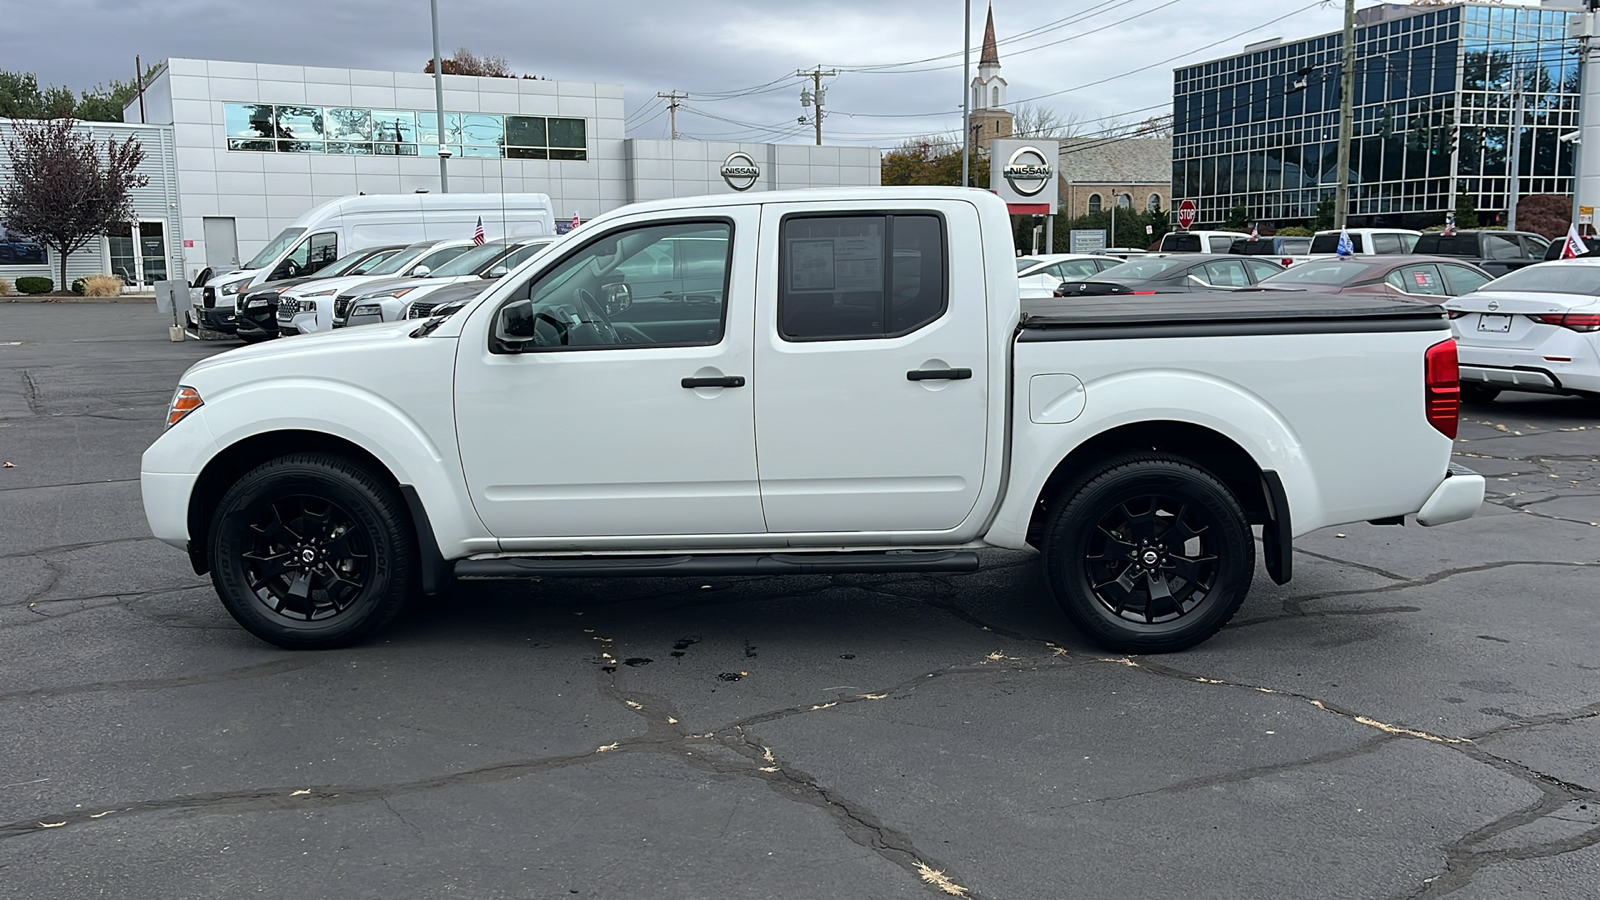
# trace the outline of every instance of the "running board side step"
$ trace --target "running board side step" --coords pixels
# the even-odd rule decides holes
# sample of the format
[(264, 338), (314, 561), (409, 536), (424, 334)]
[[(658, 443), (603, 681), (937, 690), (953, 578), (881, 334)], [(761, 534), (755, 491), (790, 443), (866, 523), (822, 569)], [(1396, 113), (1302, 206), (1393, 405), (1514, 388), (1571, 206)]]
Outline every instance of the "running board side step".
[(810, 553), (587, 557), (504, 557), (461, 559), (453, 565), (457, 580), (519, 579), (540, 576), (567, 577), (632, 577), (742, 575), (820, 575), (854, 573), (938, 572), (959, 573), (978, 571), (981, 560), (974, 551), (917, 551), (888, 553)]

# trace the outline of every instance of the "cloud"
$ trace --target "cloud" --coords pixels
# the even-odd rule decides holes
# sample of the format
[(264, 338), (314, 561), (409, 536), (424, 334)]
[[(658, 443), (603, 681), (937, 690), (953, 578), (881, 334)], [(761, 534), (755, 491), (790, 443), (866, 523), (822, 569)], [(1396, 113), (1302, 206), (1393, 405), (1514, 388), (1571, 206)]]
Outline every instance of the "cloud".
[[(961, 42), (960, 6), (954, 2), (795, 0), (780, 4), (737, 5), (709, 0), (612, 0), (583, 4), (528, 4), (519, 0), (440, 0), (441, 40), (446, 55), (458, 46), (507, 57), (517, 71), (553, 78), (623, 84), (635, 136), (665, 137), (668, 124), (656, 92), (688, 91), (692, 96), (678, 116), (679, 131), (692, 137), (806, 140), (812, 131), (794, 120), (803, 114), (795, 70), (821, 65), (845, 70), (829, 83), (825, 135), (832, 141), (892, 146), (911, 135), (957, 129), (963, 88), (959, 56), (906, 68), (928, 70), (894, 74), (851, 71), (871, 66), (958, 53)], [(428, 7), (371, 0), (278, 0), (270, 4), (243, 4), (221, 0), (66, 0), (10, 5), (0, 43), (1, 65), (78, 89), (132, 76), (135, 52), (149, 62), (173, 56), (418, 71), (432, 54)], [(1145, 118), (1170, 102), (1173, 65), (1233, 54), (1250, 41), (1280, 35), (1293, 39), (1338, 29), (1340, 9), (1313, 5), (1279, 23), (1174, 62), (1124, 74), (1253, 28), (1308, 3), (1304, 0), (1265, 4), (1250, 0), (1074, 0), (1064, 4), (998, 3), (995, 12), (1003, 68), (1012, 101), (1054, 93), (1038, 103), (1063, 115), (1087, 120), (1128, 113), (1129, 122)], [(981, 1), (973, 7), (973, 44), (981, 40), (984, 9)], [(1074, 16), (1077, 20), (1015, 41), (1012, 37)]]

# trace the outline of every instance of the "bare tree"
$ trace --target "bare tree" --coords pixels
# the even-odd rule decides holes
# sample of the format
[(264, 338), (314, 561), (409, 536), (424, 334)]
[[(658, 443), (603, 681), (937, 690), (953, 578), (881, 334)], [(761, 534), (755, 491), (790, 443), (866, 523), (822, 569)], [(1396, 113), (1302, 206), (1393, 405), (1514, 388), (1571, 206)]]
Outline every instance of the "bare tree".
[(12, 230), (29, 237), (57, 253), (61, 279), (56, 288), (66, 288), (67, 257), (116, 225), (133, 219), (130, 191), (148, 185), (148, 176), (136, 172), (145, 157), (140, 143), (132, 137), (120, 142), (110, 137), (100, 146), (89, 133), (75, 129), (73, 119), (61, 118), (32, 121), (13, 120), (13, 134), (5, 139), (12, 162), (12, 180), (0, 186), (0, 219)]
[(1018, 105), (1013, 115), (1013, 135), (1020, 138), (1063, 139), (1075, 137), (1083, 131), (1081, 117), (1076, 114), (1060, 114), (1054, 110), (1031, 104), (1023, 103)]
[[(479, 56), (466, 47), (459, 47), (452, 56), (441, 59), (440, 66), (443, 74), (509, 78), (517, 77), (511, 69), (505, 56), (493, 55)], [(433, 60), (429, 59), (423, 69), (423, 73), (432, 74), (434, 70)]]

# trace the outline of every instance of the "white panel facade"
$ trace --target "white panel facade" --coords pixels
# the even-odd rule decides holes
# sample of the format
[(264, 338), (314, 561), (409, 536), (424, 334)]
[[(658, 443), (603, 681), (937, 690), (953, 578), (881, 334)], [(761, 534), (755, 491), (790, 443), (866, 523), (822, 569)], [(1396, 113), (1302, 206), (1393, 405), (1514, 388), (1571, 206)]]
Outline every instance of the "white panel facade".
[[(173, 58), (146, 90), (146, 121), (164, 126), (172, 161), (173, 193), (194, 246), (183, 249), (191, 277), (207, 258), (199, 220), (213, 215), (235, 219), (241, 258), (248, 258), (297, 216), (324, 202), (348, 195), (440, 190), (439, 163), (426, 139), (436, 131), (434, 77), (427, 74)], [(746, 152), (763, 172), (753, 189), (879, 184), (880, 154), (876, 148), (626, 140), (623, 87), (619, 84), (448, 76), (442, 78), (447, 113), (488, 116), (502, 138), (478, 138), (478, 146), (459, 146), (447, 165), (452, 192), (540, 192), (550, 194), (558, 221), (578, 214), (586, 219), (637, 200), (733, 192), (719, 173), (723, 162), (734, 151)], [(384, 111), (415, 115), (414, 156), (318, 152), (278, 152), (286, 144), (292, 149), (347, 147), (349, 143), (320, 139), (335, 120), (328, 109), (370, 110), (381, 124)], [(502, 158), (506, 115), (584, 120), (584, 160)], [(228, 105), (313, 107), (322, 124), (315, 141), (241, 139), (230, 147)], [(138, 118), (136, 104), (124, 113)]]

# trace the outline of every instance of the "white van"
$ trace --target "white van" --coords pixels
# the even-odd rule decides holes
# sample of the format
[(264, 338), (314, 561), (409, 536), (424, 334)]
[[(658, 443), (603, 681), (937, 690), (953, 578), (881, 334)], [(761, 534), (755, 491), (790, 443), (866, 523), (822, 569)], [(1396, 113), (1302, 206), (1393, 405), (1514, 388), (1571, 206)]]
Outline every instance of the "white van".
[(477, 193), (445, 194), (352, 195), (327, 202), (302, 215), (239, 269), (214, 275), (202, 288), (201, 324), (210, 329), (230, 333), (236, 329), (235, 298), (265, 282), (310, 274), (347, 253), (369, 247), (446, 239), (473, 239), (480, 220), (488, 240), (553, 238), (556, 232), (551, 198), (543, 193)]

